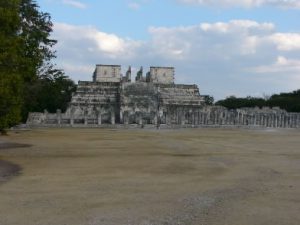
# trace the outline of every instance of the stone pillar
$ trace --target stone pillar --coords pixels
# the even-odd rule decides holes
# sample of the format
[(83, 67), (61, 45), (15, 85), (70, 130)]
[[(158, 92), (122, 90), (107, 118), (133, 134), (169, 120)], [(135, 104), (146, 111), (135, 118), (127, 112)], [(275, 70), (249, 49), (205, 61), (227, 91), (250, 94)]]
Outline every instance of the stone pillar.
[(74, 124), (74, 111), (73, 113), (71, 109), (70, 116), (70, 125), (73, 126)]
[(197, 110), (197, 125), (201, 124), (200, 123), (200, 112), (201, 111)]
[(169, 125), (171, 124), (171, 119), (170, 110), (168, 109), (166, 113), (166, 124)]
[(129, 123), (129, 112), (127, 111), (126, 110), (123, 114), (123, 120), (124, 124), (128, 125)]
[(263, 116), (263, 126), (266, 127), (267, 127), (267, 117), (265, 113)]
[(181, 125), (185, 125), (185, 114), (184, 109), (182, 109), (181, 114)]
[(56, 114), (57, 120), (57, 124), (60, 125), (61, 125), (61, 110), (59, 109), (57, 109)]
[(245, 114), (241, 113), (241, 125), (244, 125), (244, 115)]
[[(226, 125), (230, 125), (231, 120), (230, 122), (231, 119), (230, 118), (231, 115), (230, 112), (226, 110), (225, 117), (225, 123)], [(240, 112), (239, 115), (239, 119), (238, 124), (240, 124)]]
[(257, 115), (257, 125), (259, 125), (260, 127), (261, 123), (261, 114), (259, 112)]
[(114, 109), (111, 109), (111, 124), (114, 125), (115, 123), (115, 113)]
[(218, 112), (216, 111), (214, 111), (213, 116), (213, 121), (212, 121), (215, 126), (217, 124), (217, 120), (218, 114), (217, 116)]
[(292, 127), (295, 128), (296, 126), (296, 118), (295, 114), (293, 114), (292, 119)]
[(206, 124), (206, 113), (204, 111), (202, 114), (202, 124)]
[(154, 116), (153, 120), (153, 124), (156, 125), (158, 124), (158, 117), (157, 112)]
[(280, 127), (284, 127), (284, 115), (282, 113), (280, 116)]
[(97, 121), (98, 125), (101, 125), (102, 123), (102, 116), (100, 111), (99, 110), (97, 117)]
[(173, 120), (175, 124), (178, 124), (178, 112), (177, 108), (174, 108), (173, 116)]
[(45, 118), (43, 122), (45, 125), (47, 122), (48, 116), (48, 112), (45, 108), (44, 113)]
[(143, 123), (142, 114), (140, 112), (138, 118), (138, 123), (139, 125), (143, 125)]
[(84, 125), (88, 125), (88, 117), (86, 113), (84, 116)]
[(123, 124), (124, 123), (123, 119), (124, 120), (123, 116), (123, 112), (124, 111), (120, 110), (120, 124)]
[(209, 124), (210, 116), (210, 112), (205, 112), (204, 119), (205, 117), (204, 121), (205, 125), (208, 125)]
[(193, 109), (192, 114), (192, 125), (195, 125), (195, 111)]

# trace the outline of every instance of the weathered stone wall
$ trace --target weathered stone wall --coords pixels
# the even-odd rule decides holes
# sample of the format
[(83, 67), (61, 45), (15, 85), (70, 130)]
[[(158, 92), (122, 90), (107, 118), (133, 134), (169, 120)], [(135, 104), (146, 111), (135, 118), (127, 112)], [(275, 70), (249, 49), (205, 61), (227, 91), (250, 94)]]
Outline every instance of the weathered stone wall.
[(126, 83), (122, 84), (121, 92), (120, 96), (121, 102), (120, 100), (121, 105), (120, 110), (120, 117), (122, 118), (121, 122), (125, 124), (130, 124), (134, 123), (139, 124), (155, 124), (157, 120), (158, 96), (157, 87), (150, 83), (140, 82), (142, 83)]
[(120, 119), (118, 113), (120, 106), (120, 101), (119, 94), (120, 88), (119, 83), (109, 82), (79, 82), (77, 90), (73, 95), (69, 106), (64, 116), (70, 119), (70, 124), (83, 123), (87, 125), (92, 124), (112, 123), (119, 122)]

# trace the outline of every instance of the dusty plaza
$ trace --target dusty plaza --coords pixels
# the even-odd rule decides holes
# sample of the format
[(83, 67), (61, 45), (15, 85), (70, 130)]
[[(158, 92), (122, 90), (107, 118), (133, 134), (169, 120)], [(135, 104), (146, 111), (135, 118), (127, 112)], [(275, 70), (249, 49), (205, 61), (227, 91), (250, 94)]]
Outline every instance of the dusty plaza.
[(8, 136), (0, 138), (0, 225), (51, 225), (55, 224), (78, 225), (190, 225), (222, 224), (235, 225), (247, 224), (252, 225), (300, 224), (300, 210), (300, 131), (296, 129), (227, 129), (215, 128), (164, 130), (122, 129), (60, 128), (21, 131), (11, 131)]

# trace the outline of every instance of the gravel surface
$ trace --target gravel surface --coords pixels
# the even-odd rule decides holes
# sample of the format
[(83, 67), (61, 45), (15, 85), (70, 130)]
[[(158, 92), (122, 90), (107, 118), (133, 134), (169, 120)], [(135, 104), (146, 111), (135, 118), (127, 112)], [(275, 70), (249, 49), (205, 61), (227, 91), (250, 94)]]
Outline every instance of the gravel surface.
[(8, 136), (0, 138), (0, 225), (51, 225), (55, 224), (78, 225), (240, 225), (298, 225), (300, 220), (300, 131), (291, 129), (281, 130), (259, 130), (225, 129), (147, 130), (63, 129), (38, 129), (19, 133), (11, 132)]

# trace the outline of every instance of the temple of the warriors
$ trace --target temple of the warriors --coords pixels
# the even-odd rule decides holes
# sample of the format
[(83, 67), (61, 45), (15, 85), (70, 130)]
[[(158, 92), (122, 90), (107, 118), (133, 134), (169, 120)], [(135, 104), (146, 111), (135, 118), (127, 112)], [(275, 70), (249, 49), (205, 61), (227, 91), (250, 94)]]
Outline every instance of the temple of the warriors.
[(151, 67), (144, 77), (142, 67), (136, 74), (134, 81), (132, 79), (131, 67), (129, 67), (125, 75), (121, 74), (121, 65), (97, 65), (93, 75), (93, 81), (79, 81), (76, 92), (73, 95), (67, 111), (63, 113), (58, 109), (56, 113), (30, 113), (27, 122), (28, 126), (67, 126), (74, 127), (78, 126), (93, 127), (117, 126), (122, 127), (181, 127), (222, 126), (238, 126), (271, 127), (300, 128), (300, 113), (289, 113), (278, 108), (244, 108), (236, 110), (229, 110), (223, 107), (217, 106), (206, 106), (197, 85), (175, 84), (175, 71), (173, 67)]

